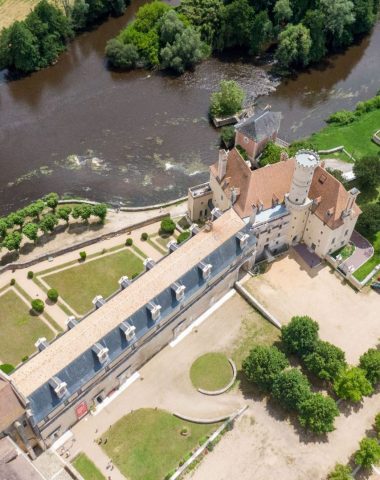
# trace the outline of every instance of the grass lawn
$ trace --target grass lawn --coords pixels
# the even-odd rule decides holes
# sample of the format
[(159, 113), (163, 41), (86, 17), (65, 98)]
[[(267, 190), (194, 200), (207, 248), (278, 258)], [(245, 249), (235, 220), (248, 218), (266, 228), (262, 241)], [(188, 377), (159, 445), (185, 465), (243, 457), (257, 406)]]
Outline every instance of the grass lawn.
[(121, 276), (126, 275), (130, 277), (135, 273), (140, 273), (143, 269), (143, 261), (127, 248), (110, 255), (103, 256), (91, 261), (87, 261), (66, 270), (45, 276), (44, 280), (48, 283), (50, 287), (57, 289), (61, 298), (67, 302), (75, 311), (82, 315), (89, 311), (92, 307), (92, 300), (97, 295), (101, 295), (105, 298), (107, 297), (118, 289), (118, 281)]
[(53, 332), (36, 316), (30, 315), (28, 306), (19, 297), (14, 291), (10, 290), (0, 296), (0, 324), (1, 328), (0, 343), (0, 358), (2, 363), (9, 363), (15, 366), (21, 362), (22, 357), (32, 354), (36, 349), (34, 344), (39, 337), (44, 337), (49, 340), (53, 338)]
[(75, 468), (82, 476), (86, 480), (106, 480), (102, 473), (98, 470), (94, 463), (83, 453), (79, 453), (74, 459), (72, 463)]
[[(339, 126), (331, 124), (311, 136), (310, 140), (315, 143), (318, 149), (328, 149), (343, 145), (350, 154), (355, 158), (359, 158), (366, 155), (375, 155), (380, 152), (380, 147), (371, 140), (373, 133), (380, 128), (380, 110), (374, 110), (374, 111), (364, 114), (352, 123), (345, 126)], [(347, 158), (339, 156), (343, 159)]]
[(366, 277), (380, 262), (380, 232), (378, 232), (373, 243), (375, 251), (373, 257), (370, 259), (357, 270), (354, 272), (354, 276), (358, 281), (363, 281)]
[[(202, 438), (210, 434), (219, 427), (221, 423), (202, 425), (184, 421), (165, 411), (152, 409), (139, 409), (122, 418), (102, 435), (102, 447), (118, 468), (129, 480), (161, 480), (178, 466), (179, 462), (197, 446)], [(188, 433), (186, 436), (181, 434), (182, 429), (187, 429)]]
[(208, 353), (198, 358), (192, 365), (190, 371), (190, 378), (195, 388), (199, 388), (210, 391), (214, 391), (219, 390), (226, 386), (232, 378), (232, 368), (225, 354), (220, 353), (215, 352), (211, 353)]

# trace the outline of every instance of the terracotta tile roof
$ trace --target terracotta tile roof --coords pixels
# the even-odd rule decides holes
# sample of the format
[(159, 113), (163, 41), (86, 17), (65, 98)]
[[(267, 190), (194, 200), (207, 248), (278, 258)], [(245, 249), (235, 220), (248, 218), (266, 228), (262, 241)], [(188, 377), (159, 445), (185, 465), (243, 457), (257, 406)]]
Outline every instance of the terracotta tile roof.
[[(314, 173), (309, 193), (309, 198), (320, 200), (313, 212), (319, 218), (331, 228), (334, 229), (340, 227), (343, 223), (341, 216), (348, 202), (350, 195), (340, 182), (334, 177), (320, 166), (318, 166)], [(354, 216), (357, 216), (362, 212), (355, 202), (353, 212)]]
[(0, 379), (0, 431), (2, 431), (10, 426), (11, 424), (22, 416), (24, 412), (24, 410), (14, 392), (10, 384), (4, 380)]
[[(264, 210), (272, 207), (274, 198), (280, 203), (284, 202), (285, 194), (289, 192), (295, 165), (295, 159), (290, 159), (252, 171), (236, 149), (232, 149), (228, 154), (228, 159), (226, 173), (222, 183), (222, 187), (228, 197), (230, 197), (232, 188), (240, 188), (240, 193), (234, 206), (235, 211), (243, 218), (249, 216), (252, 212), (252, 205), (258, 205), (261, 201)], [(217, 163), (211, 166), (211, 173), (217, 177)]]

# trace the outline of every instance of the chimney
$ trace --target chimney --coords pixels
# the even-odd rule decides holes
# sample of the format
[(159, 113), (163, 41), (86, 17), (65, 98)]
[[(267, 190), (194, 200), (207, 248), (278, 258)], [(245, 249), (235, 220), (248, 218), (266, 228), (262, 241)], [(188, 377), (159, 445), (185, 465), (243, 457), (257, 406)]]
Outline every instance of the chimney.
[(219, 149), (218, 169), (218, 178), (220, 182), (222, 181), (226, 173), (227, 163), (228, 156), (226, 150), (221, 149), (220, 151)]
[(360, 192), (356, 187), (355, 187), (348, 191), (348, 197), (346, 206), (342, 213), (342, 218), (349, 216), (352, 212), (355, 201)]

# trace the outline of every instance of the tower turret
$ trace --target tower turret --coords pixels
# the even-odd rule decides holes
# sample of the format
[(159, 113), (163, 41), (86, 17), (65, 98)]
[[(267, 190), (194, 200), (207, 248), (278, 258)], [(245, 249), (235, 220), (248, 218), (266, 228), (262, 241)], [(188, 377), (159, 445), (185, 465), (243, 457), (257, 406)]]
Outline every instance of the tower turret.
[(315, 152), (307, 150), (301, 150), (295, 154), (296, 161), (294, 174), (292, 180), (291, 189), (288, 196), (289, 202), (295, 205), (303, 205), (307, 199), (311, 183), (315, 169), (319, 164), (320, 160), (318, 154)]

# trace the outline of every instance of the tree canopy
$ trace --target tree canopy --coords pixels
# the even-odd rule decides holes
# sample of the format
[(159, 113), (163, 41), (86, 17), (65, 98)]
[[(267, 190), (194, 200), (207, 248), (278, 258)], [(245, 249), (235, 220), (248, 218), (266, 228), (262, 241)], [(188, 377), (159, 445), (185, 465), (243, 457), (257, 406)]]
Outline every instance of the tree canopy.
[(373, 388), (362, 369), (357, 367), (351, 367), (351, 368), (341, 371), (336, 378), (334, 382), (334, 391), (340, 398), (357, 403), (361, 401), (363, 397), (373, 393)]
[(290, 369), (284, 370), (278, 374), (273, 383), (272, 390), (273, 397), (277, 399), (282, 406), (288, 410), (294, 410), (299, 408), (302, 402), (306, 401), (312, 395), (309, 382), (306, 376), (299, 370), (295, 368)]
[(372, 465), (377, 465), (380, 461), (380, 445), (377, 439), (371, 438), (365, 438), (361, 440), (359, 449), (355, 455), (355, 463), (367, 469), (371, 468)]
[(318, 377), (324, 380), (332, 381), (336, 378), (340, 371), (344, 369), (347, 365), (345, 358), (345, 353), (339, 348), (329, 342), (318, 340), (313, 351), (307, 354), (303, 359), (307, 368)]
[(366, 377), (374, 387), (380, 380), (380, 350), (373, 348), (371, 348), (360, 357), (359, 366), (365, 373)]
[(289, 352), (302, 356), (314, 351), (316, 343), (318, 339), (319, 324), (307, 316), (296, 316), (291, 319), (288, 325), (282, 327), (281, 332), (281, 338)]
[(339, 414), (338, 409), (333, 399), (318, 393), (311, 396), (300, 405), (298, 417), (301, 425), (314, 433), (321, 434), (330, 432), (334, 430), (334, 420)]
[(213, 117), (217, 117), (233, 115), (242, 109), (245, 96), (245, 94), (241, 87), (235, 81), (221, 80), (218, 91), (211, 94), (210, 103), (210, 112)]

